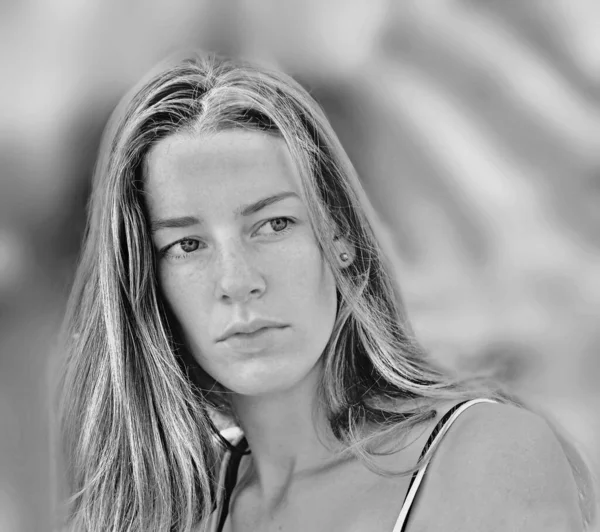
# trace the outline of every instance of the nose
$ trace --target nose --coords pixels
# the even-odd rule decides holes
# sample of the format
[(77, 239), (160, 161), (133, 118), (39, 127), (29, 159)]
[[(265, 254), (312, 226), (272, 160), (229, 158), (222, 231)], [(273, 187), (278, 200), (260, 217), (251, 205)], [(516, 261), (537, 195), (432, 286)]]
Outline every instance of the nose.
[(244, 249), (243, 245), (232, 245), (221, 249), (218, 260), (215, 265), (216, 275), (215, 295), (218, 300), (229, 302), (239, 302), (244, 303), (251, 299), (261, 297), (266, 288), (265, 280), (256, 265), (251, 250)]

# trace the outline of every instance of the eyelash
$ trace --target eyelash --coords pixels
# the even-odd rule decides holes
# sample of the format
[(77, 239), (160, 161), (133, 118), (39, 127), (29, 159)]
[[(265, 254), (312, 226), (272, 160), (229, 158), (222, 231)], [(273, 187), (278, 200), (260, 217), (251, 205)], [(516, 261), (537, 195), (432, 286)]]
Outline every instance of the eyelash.
[[(189, 237), (185, 237), (175, 242), (160, 250), (159, 254), (163, 257), (167, 257), (170, 259), (179, 260), (187, 257), (198, 250), (191, 252), (185, 252), (181, 254), (174, 255), (170, 253), (170, 250), (177, 245), (186, 241), (199, 241), (199, 239)], [(273, 233), (277, 237), (288, 233), (297, 222), (293, 219), (285, 216), (270, 218), (260, 225), (257, 231), (266, 225), (274, 221), (281, 220), (285, 220), (288, 224), (283, 230)]]

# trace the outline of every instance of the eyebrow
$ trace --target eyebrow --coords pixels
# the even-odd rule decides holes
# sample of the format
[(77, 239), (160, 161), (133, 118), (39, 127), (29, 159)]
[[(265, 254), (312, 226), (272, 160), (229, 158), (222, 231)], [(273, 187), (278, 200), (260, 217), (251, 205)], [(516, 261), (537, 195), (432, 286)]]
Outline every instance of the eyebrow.
[[(300, 198), (297, 193), (290, 191), (286, 191), (263, 198), (255, 202), (240, 206), (235, 212), (236, 217), (243, 217), (252, 215), (269, 206), (290, 197)], [(194, 216), (183, 216), (171, 218), (161, 219), (151, 221), (150, 230), (152, 234), (161, 229), (170, 228), (185, 228), (195, 225), (199, 225), (203, 223), (201, 218)]]

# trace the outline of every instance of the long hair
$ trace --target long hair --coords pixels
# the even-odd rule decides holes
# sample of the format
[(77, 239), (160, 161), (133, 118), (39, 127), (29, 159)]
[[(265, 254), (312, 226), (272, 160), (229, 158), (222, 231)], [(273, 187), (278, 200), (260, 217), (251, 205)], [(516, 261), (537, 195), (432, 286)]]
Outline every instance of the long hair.
[[(301, 190), (322, 255), (334, 273), (338, 294), (338, 309), (333, 331), (322, 357), (321, 399), (335, 437), (368, 465), (372, 456), (370, 442), (392, 430), (400, 432), (431, 419), (439, 402), (484, 396), (515, 404), (520, 402), (499, 388), (480, 381), (462, 379), (436, 366), (417, 342), (405, 314), (396, 273), (394, 252), (349, 159), (319, 105), (291, 78), (279, 72), (213, 54), (191, 53), (173, 57), (154, 70), (120, 102), (105, 130), (94, 175), (83, 250), (68, 305), (64, 331), (67, 350), (60, 386), (60, 431), (68, 484), (70, 524), (77, 531), (188, 531), (204, 522), (214, 508), (218, 469), (225, 445), (216, 435), (212, 414), (233, 415), (224, 389), (206, 375), (182, 345), (176, 324), (163, 304), (156, 281), (154, 256), (143, 202), (145, 154), (156, 142), (178, 131), (211, 132), (234, 128), (245, 128), (279, 136), (285, 141), (301, 180)], [(340, 234), (355, 248), (355, 258), (349, 266), (340, 269), (330, 242)], [(589, 494), (589, 476), (576, 450), (560, 435), (583, 493)]]

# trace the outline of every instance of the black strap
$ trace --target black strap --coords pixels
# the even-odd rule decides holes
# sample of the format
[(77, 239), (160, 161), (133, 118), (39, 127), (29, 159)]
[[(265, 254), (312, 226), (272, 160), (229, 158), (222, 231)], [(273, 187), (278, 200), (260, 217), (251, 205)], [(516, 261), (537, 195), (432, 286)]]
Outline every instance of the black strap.
[[(432, 444), (435, 438), (440, 431), (454, 412), (464, 404), (470, 400), (466, 400), (451, 408), (440, 420), (436, 425), (425, 444), (418, 461), (422, 460)], [(420, 470), (416, 470), (413, 474), (407, 490), (403, 504), (405, 503), (412, 486)], [(404, 523), (400, 532), (403, 532), (409, 520), (410, 514), (414, 505), (414, 500), (407, 513)]]
[(224, 482), (224, 498), (221, 504), (221, 510), (218, 523), (217, 532), (221, 532), (223, 528), (228, 515), (231, 496), (236, 484), (239, 467), (242, 457), (243, 456), (250, 453), (247, 440), (244, 436), (241, 441), (235, 447), (231, 447), (230, 450), (231, 455), (228, 462)]

